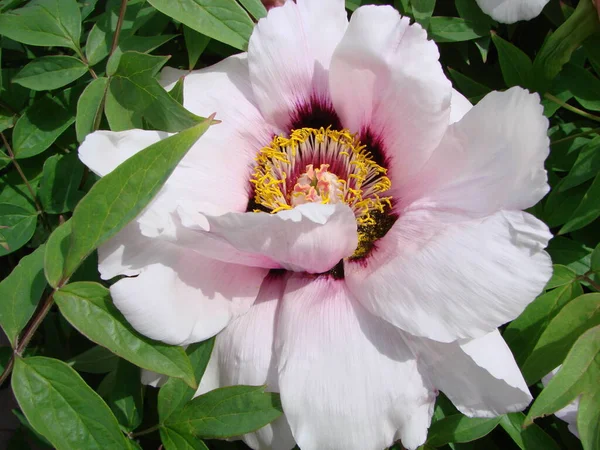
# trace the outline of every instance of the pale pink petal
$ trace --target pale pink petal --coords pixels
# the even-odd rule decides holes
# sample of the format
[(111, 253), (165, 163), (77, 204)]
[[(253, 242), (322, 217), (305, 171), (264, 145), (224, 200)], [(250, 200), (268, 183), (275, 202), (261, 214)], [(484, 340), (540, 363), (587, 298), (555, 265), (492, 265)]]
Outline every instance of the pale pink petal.
[[(573, 402), (569, 404), (565, 407), (555, 412), (554, 415), (558, 418), (562, 420), (567, 423), (569, 431), (578, 438), (580, 437), (577, 427), (577, 417), (579, 406), (580, 401), (578, 396)], [(542, 383), (545, 388), (550, 381), (558, 372), (562, 366), (559, 366), (542, 378)]]
[(347, 27), (347, 18), (343, 0), (298, 0), (297, 2), (289, 1), (282, 7), (271, 9), (266, 17), (258, 22), (250, 39), (248, 54), (251, 79), (257, 101), (263, 114), (270, 122), (275, 124), (284, 132), (289, 132), (293, 114), (299, 109), (310, 107), (312, 103), (329, 104), (330, 99), (327, 76), (332, 53), (342, 37)]
[(452, 401), (459, 411), (471, 417), (493, 417), (510, 412), (521, 411), (527, 407), (532, 399), (528, 388), (510, 350), (497, 330), (482, 337), (464, 342), (442, 343), (405, 334), (405, 338), (418, 360), (422, 364), (433, 385), (444, 393)]
[(326, 276), (318, 277), (296, 274), (288, 281), (277, 324), (276, 347), (279, 357), (279, 382), (282, 404), (298, 446), (304, 450), (381, 450), (390, 446), (399, 438), (407, 449), (415, 449), (425, 441), (436, 395), (422, 377), (412, 353), (394, 327), (369, 314), (348, 292), (343, 281)]
[(347, 32), (333, 54), (329, 81), (334, 107), (340, 118), (343, 126), (353, 132), (359, 132), (364, 144), (379, 143), (389, 167), (389, 174), (394, 191), (400, 188), (408, 175), (413, 175), (427, 160), (440, 141), (448, 125), (450, 116), (451, 84), (445, 76), (439, 63), (439, 52), (434, 42), (427, 40), (427, 33), (417, 24), (409, 25), (409, 17), (401, 18), (398, 12), (390, 6), (364, 6), (357, 9), (352, 16)]
[[(219, 368), (220, 386), (245, 385), (267, 385), (267, 389), (272, 392), (278, 392), (277, 361), (273, 353), (273, 337), (275, 330), (277, 309), (282, 296), (285, 284), (285, 278), (283, 274), (266, 277), (254, 304), (247, 313), (239, 317), (228, 325), (217, 337), (215, 348)], [(244, 436), (245, 442), (254, 449), (290, 450), (296, 445), (285, 417), (281, 417), (274, 422), (253, 433)]]
[(204, 340), (221, 331), (231, 320), (247, 311), (254, 301), (267, 270), (214, 261), (204, 257), (195, 252), (179, 248), (169, 243), (147, 238), (135, 232), (135, 223), (124, 233), (119, 234), (99, 250), (100, 272), (105, 279), (119, 274), (134, 275), (130, 278), (124, 278), (116, 282), (110, 289), (114, 303), (136, 330), (145, 336), (171, 344), (183, 345)]
[(504, 92), (494, 92), (487, 95), (458, 122), (453, 124), (424, 170), (412, 180), (410, 191), (404, 192), (403, 202), (407, 204), (414, 193), (421, 197), (411, 208), (432, 208), (444, 210), (461, 210), (473, 216), (487, 215), (502, 209), (526, 209), (537, 203), (549, 190), (544, 162), (549, 153), (548, 124), (538, 94), (530, 94), (522, 88), (516, 87)]
[(511, 24), (521, 20), (529, 20), (539, 15), (544, 7), (550, 0), (476, 0), (481, 9), (495, 20), (499, 22)]
[(368, 310), (411, 334), (449, 343), (457, 339), (479, 337), (516, 318), (533, 299), (541, 292), (552, 273), (551, 257), (543, 250), (551, 236), (546, 225), (525, 212), (502, 211), (483, 219), (468, 219), (433, 211), (413, 211), (402, 215), (384, 238), (377, 242), (375, 250), (365, 259), (345, 264), (346, 280), (351, 291)]
[(189, 248), (216, 259), (261, 267), (282, 268), (293, 271), (304, 271), (312, 273), (320, 273), (328, 271), (344, 258), (352, 255), (358, 243), (356, 220), (350, 208), (344, 204), (326, 204), (308, 203), (275, 214), (261, 213), (230, 213), (219, 216), (212, 216), (200, 214), (190, 215), (184, 211), (180, 211), (184, 227), (179, 230), (176, 239), (177, 244)]

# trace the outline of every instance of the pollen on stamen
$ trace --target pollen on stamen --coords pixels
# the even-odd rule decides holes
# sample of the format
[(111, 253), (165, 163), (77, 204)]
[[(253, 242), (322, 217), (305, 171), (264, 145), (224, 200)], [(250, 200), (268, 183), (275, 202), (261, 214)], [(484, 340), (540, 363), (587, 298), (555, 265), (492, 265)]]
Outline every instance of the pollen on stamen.
[(391, 181), (386, 175), (386, 170), (374, 161), (365, 146), (361, 144), (355, 135), (346, 130), (303, 128), (293, 130), (289, 137), (276, 136), (270, 145), (261, 149), (256, 158), (256, 164), (250, 181), (254, 187), (254, 202), (271, 213), (276, 213), (308, 202), (331, 203), (343, 202), (350, 206), (356, 217), (359, 233), (359, 245), (353, 257), (360, 257), (367, 253), (378, 234), (377, 218), (392, 209), (391, 196), (385, 194), (391, 189)]

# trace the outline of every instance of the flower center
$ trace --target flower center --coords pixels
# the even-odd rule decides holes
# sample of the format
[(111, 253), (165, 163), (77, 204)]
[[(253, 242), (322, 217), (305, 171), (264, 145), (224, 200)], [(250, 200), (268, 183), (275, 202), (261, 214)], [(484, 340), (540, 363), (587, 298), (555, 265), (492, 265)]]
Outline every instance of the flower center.
[(328, 204), (343, 202), (353, 210), (357, 221), (359, 234), (359, 245), (353, 257), (363, 257), (370, 249), (374, 241), (384, 235), (377, 231), (383, 229), (377, 225), (380, 217), (391, 210), (391, 196), (384, 195), (391, 187), (391, 183), (386, 174), (387, 170), (376, 163), (364, 145), (352, 134), (347, 130), (302, 128), (293, 130), (289, 137), (276, 136), (270, 145), (261, 149), (256, 158), (257, 163), (250, 181), (254, 186), (254, 203), (261, 209), (273, 213), (292, 208), (298, 205), (313, 202)]

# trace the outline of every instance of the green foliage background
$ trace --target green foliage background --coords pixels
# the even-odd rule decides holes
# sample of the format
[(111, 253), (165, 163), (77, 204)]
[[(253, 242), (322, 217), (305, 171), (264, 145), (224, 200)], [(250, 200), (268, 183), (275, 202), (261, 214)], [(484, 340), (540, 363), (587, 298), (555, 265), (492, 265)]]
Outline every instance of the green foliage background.
[[(243, 449), (245, 444), (221, 440), (257, 429), (282, 414), (277, 394), (264, 393), (264, 387), (242, 386), (220, 389), (190, 400), (209, 360), (213, 339), (181, 350), (137, 335), (112, 303), (106, 283), (99, 279), (95, 249), (137, 215), (157, 192), (185, 153), (213, 122), (194, 115), (182, 108), (182, 83), (167, 93), (156, 80), (164, 64), (191, 70), (207, 66), (246, 48), (255, 22), (267, 13), (260, 0), (0, 0), (0, 132), (0, 324), (7, 338), (0, 349), (1, 395), (15, 395), (19, 407), (12, 412), (21, 424), (7, 439), (7, 448), (112, 449), (158, 448), (162, 444), (166, 450)], [(349, 14), (363, 3), (388, 3), (421, 24), (439, 45), (442, 64), (453, 85), (474, 104), (489, 92), (518, 85), (540, 93), (550, 125), (551, 152), (546, 164), (552, 191), (530, 212), (548, 224), (555, 235), (548, 248), (556, 269), (544, 292), (520, 316), (502, 330), (536, 399), (527, 411), (489, 419), (470, 419), (460, 415), (443, 394), (439, 397), (425, 449), (504, 450), (600, 449), (600, 110), (600, 23), (592, 0), (551, 1), (537, 19), (510, 25), (498, 24), (481, 11), (474, 0), (413, 0), (375, 1), (346, 0)], [(77, 159), (77, 146), (96, 129), (124, 130), (133, 128), (159, 129), (177, 134), (142, 151), (100, 181)], [(581, 442), (552, 414), (579, 396), (581, 403), (578, 419)], [(140, 385), (140, 367), (169, 376), (161, 390)], [(539, 380), (561, 363), (564, 368), (545, 389)], [(122, 188), (133, 195), (118, 197)]]

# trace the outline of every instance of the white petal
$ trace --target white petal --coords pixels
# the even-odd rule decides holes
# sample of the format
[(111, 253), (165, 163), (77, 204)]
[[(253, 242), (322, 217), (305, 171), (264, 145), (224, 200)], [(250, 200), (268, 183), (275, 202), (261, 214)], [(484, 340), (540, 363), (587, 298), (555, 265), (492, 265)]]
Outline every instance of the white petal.
[(477, 0), (478, 4), (483, 11), (499, 22), (511, 24), (521, 20), (529, 20), (539, 15), (544, 7), (550, 0)]
[(167, 381), (169, 377), (146, 369), (141, 369), (141, 380), (142, 384), (150, 386), (156, 388), (160, 387)]
[[(456, 209), (464, 211), (473, 216), (482, 216), (504, 209), (526, 209), (537, 203), (549, 190), (544, 162), (549, 153), (548, 124), (537, 94), (530, 94), (524, 89), (516, 87), (504, 92), (494, 92), (489, 94), (470, 110), (461, 120), (450, 127), (440, 146), (435, 152), (427, 166), (411, 183), (411, 192), (421, 191), (422, 198), (410, 208), (422, 207), (449, 210)], [(404, 191), (404, 202), (408, 203), (411, 193)]]
[(532, 398), (528, 388), (510, 350), (497, 330), (482, 337), (464, 342), (442, 343), (423, 338), (406, 335), (406, 339), (419, 361), (424, 364), (433, 385), (447, 396), (461, 412), (471, 417), (493, 417), (510, 412), (521, 411), (528, 406)]
[[(230, 264), (208, 259), (192, 251), (177, 248), (167, 243), (146, 238), (129, 229), (126, 233), (118, 235), (101, 248), (99, 254), (101, 275), (106, 278), (119, 274), (136, 275), (135, 277), (121, 279), (110, 288), (114, 303), (137, 331), (146, 336), (172, 344), (183, 345), (204, 340), (221, 331), (232, 319), (245, 312), (255, 299), (267, 270)], [(152, 247), (148, 252), (146, 246)]]
[[(569, 404), (565, 407), (555, 412), (554, 415), (568, 424), (568, 428), (570, 432), (578, 438), (580, 437), (577, 427), (577, 417), (579, 406), (580, 401), (578, 396), (573, 402)], [(556, 374), (560, 370), (561, 366), (559, 366), (542, 378), (542, 382), (545, 387)]]
[(451, 103), (450, 120), (450, 124), (457, 122), (463, 118), (464, 116), (473, 106), (467, 98), (459, 92), (453, 88), (452, 92)]
[(341, 119), (342, 125), (354, 132), (360, 132), (363, 143), (368, 145), (370, 140), (379, 141), (388, 164), (393, 189), (400, 188), (408, 175), (413, 175), (427, 160), (440, 141), (448, 125), (450, 114), (451, 84), (445, 76), (439, 62), (439, 52), (434, 42), (427, 40), (427, 33), (417, 24), (409, 26), (409, 17), (401, 18), (398, 12), (390, 6), (364, 6), (357, 9), (352, 16), (347, 32), (333, 55), (330, 72), (330, 87), (334, 106)]
[(79, 149), (79, 159), (96, 174), (100, 176), (105, 176), (126, 160), (145, 148), (169, 136), (165, 132), (141, 130), (136, 129), (121, 132), (97, 131), (87, 136)]
[(356, 220), (350, 208), (344, 204), (323, 204), (309, 203), (274, 214), (262, 213), (232, 213), (216, 216), (197, 214), (193, 216), (180, 212), (187, 231), (183, 228), (177, 238), (177, 243), (217, 259), (270, 268), (283, 268), (294, 271), (306, 271), (312, 273), (319, 273), (327, 271), (336, 265), (340, 260), (353, 254), (358, 242)]
[(292, 116), (297, 109), (307, 107), (313, 101), (326, 104), (330, 103), (327, 76), (332, 53), (345, 32), (347, 25), (347, 18), (343, 0), (298, 0), (297, 2), (289, 1), (282, 7), (271, 9), (266, 18), (261, 19), (255, 28), (249, 43), (248, 57), (252, 83), (256, 97), (263, 115), (284, 132), (288, 132)]
[(527, 213), (502, 211), (484, 219), (463, 220), (453, 215), (430, 211), (412, 211), (401, 216), (370, 256), (358, 262), (347, 262), (345, 266), (346, 280), (350, 289), (368, 310), (411, 334), (449, 343), (457, 339), (479, 337), (516, 318), (542, 290), (552, 273), (550, 256), (543, 250), (551, 236), (546, 225)]
[(381, 450), (392, 445), (400, 437), (405, 448), (414, 449), (425, 441), (431, 417), (435, 396), (419, 372), (413, 354), (393, 327), (369, 314), (348, 293), (343, 281), (324, 276), (316, 278), (305, 275), (295, 275), (288, 281), (277, 326), (276, 347), (279, 357), (279, 382), (282, 404), (298, 446), (304, 450)]
[[(285, 285), (284, 275), (274, 275), (266, 278), (255, 302), (248, 312), (232, 322), (218, 335), (215, 348), (218, 359), (220, 382), (220, 386), (244, 385), (267, 385), (269, 391), (278, 392), (277, 362), (272, 352), (276, 313)], [(262, 428), (256, 432), (245, 435), (244, 440), (252, 449), (260, 449), (289, 450), (294, 447), (295, 443), (285, 417), (281, 417), (274, 422)]]

